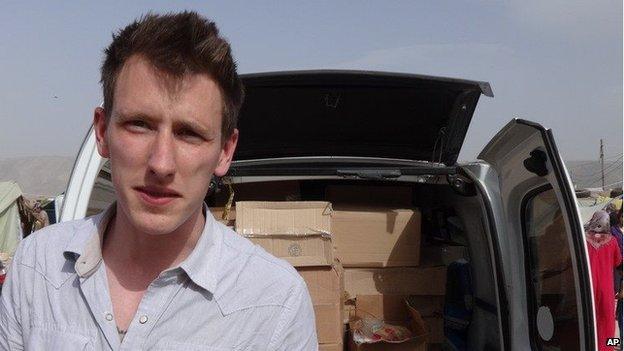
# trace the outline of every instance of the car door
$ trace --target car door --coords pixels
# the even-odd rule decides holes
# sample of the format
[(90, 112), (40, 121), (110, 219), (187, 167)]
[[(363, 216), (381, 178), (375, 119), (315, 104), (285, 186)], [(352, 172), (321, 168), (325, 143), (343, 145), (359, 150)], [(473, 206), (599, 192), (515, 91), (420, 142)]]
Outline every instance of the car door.
[(556, 147), (552, 132), (538, 124), (516, 118), (502, 129), (483, 150), (478, 158), (487, 162), (496, 172), (502, 209), (503, 225), (498, 235), (506, 235), (507, 252), (506, 285), (510, 297), (509, 318), (512, 349), (551, 350), (594, 350), (596, 346), (591, 280), (583, 229), (571, 181)]
[(82, 143), (79, 153), (75, 161), (69, 181), (65, 193), (59, 218), (60, 222), (84, 218), (87, 214), (89, 203), (92, 202), (91, 195), (98, 176), (106, 160), (101, 157), (97, 150), (95, 132), (92, 126)]

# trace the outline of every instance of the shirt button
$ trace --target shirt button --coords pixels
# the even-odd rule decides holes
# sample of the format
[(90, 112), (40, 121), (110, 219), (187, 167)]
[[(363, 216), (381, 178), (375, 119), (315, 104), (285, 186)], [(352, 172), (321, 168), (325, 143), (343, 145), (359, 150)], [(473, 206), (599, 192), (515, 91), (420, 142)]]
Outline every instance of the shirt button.
[(106, 313), (105, 318), (108, 321), (112, 321), (113, 319), (113, 315), (110, 313)]
[(140, 317), (139, 321), (141, 324), (145, 324), (148, 320), (148, 317), (145, 315), (144, 315)]

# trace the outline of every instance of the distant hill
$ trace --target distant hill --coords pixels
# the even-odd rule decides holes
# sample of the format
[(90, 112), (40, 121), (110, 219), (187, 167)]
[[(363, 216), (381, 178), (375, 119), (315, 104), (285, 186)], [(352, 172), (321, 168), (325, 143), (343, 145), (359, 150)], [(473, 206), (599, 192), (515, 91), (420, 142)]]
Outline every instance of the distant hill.
[[(53, 196), (62, 193), (67, 185), (74, 161), (74, 157), (50, 156), (40, 156), (38, 157), (25, 157), (0, 159), (0, 181), (14, 180), (19, 184), (23, 192), (31, 197), (42, 196)], [(600, 187), (601, 183), (599, 161), (565, 161), (571, 176), (577, 188)], [(609, 188), (622, 187), (622, 158), (609, 160), (605, 161), (605, 182)]]
[[(573, 182), (577, 188), (592, 188), (601, 187), (601, 170), (600, 161), (567, 161), (565, 162)], [(605, 160), (605, 188), (609, 189), (613, 188), (622, 187), (623, 161), (621, 156), (618, 158)]]
[(74, 161), (74, 157), (50, 156), (39, 156), (35, 157), (24, 157), (0, 159), (0, 181), (7, 181), (12, 180), (18, 183), (23, 193), (29, 197), (48, 196), (54, 196), (64, 192), (70, 176)]

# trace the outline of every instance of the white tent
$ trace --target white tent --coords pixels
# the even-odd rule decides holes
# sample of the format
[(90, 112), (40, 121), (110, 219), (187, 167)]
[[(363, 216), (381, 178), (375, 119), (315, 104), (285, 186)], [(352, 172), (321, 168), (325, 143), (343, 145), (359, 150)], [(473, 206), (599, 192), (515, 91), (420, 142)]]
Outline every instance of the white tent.
[(22, 192), (18, 184), (14, 182), (0, 182), (0, 252), (7, 253), (12, 256), (18, 244), (22, 237), (22, 232), (17, 201), (21, 197)]

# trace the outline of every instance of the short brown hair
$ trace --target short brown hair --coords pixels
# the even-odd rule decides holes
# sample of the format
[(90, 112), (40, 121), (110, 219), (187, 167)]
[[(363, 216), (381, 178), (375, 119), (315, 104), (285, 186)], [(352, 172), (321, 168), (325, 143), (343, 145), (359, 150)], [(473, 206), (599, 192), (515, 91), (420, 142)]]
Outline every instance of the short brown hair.
[(133, 55), (142, 55), (159, 69), (176, 78), (180, 78), (187, 74), (207, 73), (218, 83), (223, 96), (223, 114), (221, 131), (225, 141), (237, 126), (238, 115), (244, 96), (243, 86), (237, 73), (236, 63), (232, 56), (229, 43), (221, 37), (215, 24), (193, 11), (185, 11), (180, 13), (170, 13), (162, 15), (148, 13), (113, 35), (113, 40), (109, 47), (105, 49), (105, 57), (101, 69), (101, 82), (103, 89), (105, 114), (109, 119), (113, 104), (116, 79), (125, 62)]

